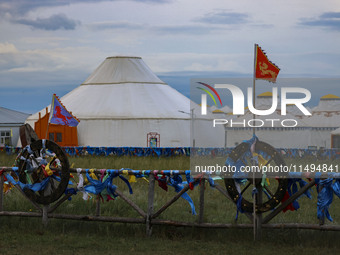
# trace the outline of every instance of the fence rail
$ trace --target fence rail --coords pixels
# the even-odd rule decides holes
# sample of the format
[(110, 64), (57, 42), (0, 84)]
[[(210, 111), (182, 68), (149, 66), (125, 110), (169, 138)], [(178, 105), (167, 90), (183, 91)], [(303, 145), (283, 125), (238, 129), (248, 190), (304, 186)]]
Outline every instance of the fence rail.
[[(101, 156), (129, 156), (146, 157), (150, 156), (159, 157), (182, 156), (189, 156), (194, 154), (197, 155), (226, 157), (234, 148), (196, 148), (192, 149), (189, 147), (179, 147), (175, 148), (165, 147), (160, 148), (140, 147), (91, 147), (87, 146), (85, 147), (62, 147), (63, 151), (69, 156), (82, 156), (86, 155)], [(332, 160), (340, 158), (340, 149), (320, 149), (282, 148), (276, 148), (284, 157), (293, 158), (316, 157), (322, 159), (330, 159)], [(4, 147), (0, 147), (0, 152), (5, 152), (8, 154), (16, 154), (23, 148), (19, 147), (12, 147), (6, 146)]]

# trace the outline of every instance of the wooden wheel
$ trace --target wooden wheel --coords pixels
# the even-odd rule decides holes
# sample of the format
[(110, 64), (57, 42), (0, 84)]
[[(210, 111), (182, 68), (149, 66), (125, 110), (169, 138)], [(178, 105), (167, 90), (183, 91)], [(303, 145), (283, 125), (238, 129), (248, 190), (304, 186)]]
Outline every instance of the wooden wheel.
[[(235, 203), (240, 202), (242, 210), (246, 212), (253, 212), (253, 200), (252, 195), (254, 187), (259, 188), (261, 185), (263, 192), (262, 198), (263, 203), (257, 203), (256, 208), (256, 213), (261, 213), (266, 212), (276, 207), (282, 200), (287, 190), (288, 180), (287, 178), (281, 178), (269, 179), (271, 185), (264, 185), (262, 188), (261, 182), (267, 183), (265, 179), (263, 182), (262, 175), (257, 174), (256, 176), (255, 183), (253, 183), (252, 172), (245, 179), (243, 176), (242, 180), (235, 180), (235, 178), (225, 178), (225, 183), (228, 193)], [(280, 154), (270, 145), (264, 142), (257, 141), (255, 145), (255, 152), (263, 158), (266, 166), (284, 166), (286, 165)], [(250, 151), (250, 144), (244, 142), (239, 145), (233, 150), (229, 156), (231, 160), (230, 162), (237, 162), (248, 167), (254, 166), (254, 163), (252, 159), (252, 154)], [(242, 197), (240, 201), (238, 200)]]
[(20, 135), (20, 137), (21, 143), (23, 148), (32, 143), (38, 140), (40, 140), (39, 139), (33, 128), (28, 124), (25, 124), (21, 126), (19, 131)]
[(23, 149), (18, 165), (20, 183), (29, 184), (36, 184), (36, 186), (41, 185), (43, 188), (35, 192), (31, 189), (27, 188), (23, 190), (30, 199), (40, 204), (44, 204), (46, 205), (52, 203), (60, 198), (67, 188), (70, 176), (69, 163), (65, 154), (57, 144), (49, 140), (38, 140)]

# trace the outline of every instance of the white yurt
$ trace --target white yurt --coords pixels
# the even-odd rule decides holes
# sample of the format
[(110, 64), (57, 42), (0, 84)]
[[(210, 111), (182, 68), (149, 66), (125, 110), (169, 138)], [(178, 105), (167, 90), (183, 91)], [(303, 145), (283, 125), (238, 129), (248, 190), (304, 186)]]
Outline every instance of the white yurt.
[[(190, 120), (193, 115), (195, 119), (195, 146), (224, 146), (224, 128), (215, 128), (212, 132), (208, 131), (213, 128), (211, 122), (211, 114), (199, 118), (194, 114), (200, 112), (200, 107), (192, 102), (186, 97), (157, 77), (140, 57), (115, 56), (106, 58), (102, 64), (77, 88), (60, 98), (65, 107), (75, 115), (80, 121), (78, 128), (78, 140), (79, 146), (132, 147), (150, 147), (150, 137), (157, 139), (157, 147), (187, 147), (193, 145), (193, 138), (189, 136), (193, 130), (193, 126)], [(39, 116), (39, 112), (26, 119), (28, 123), (33, 127)], [(44, 109), (40, 111), (42, 116), (46, 113)]]
[(336, 128), (338, 129), (332, 131), (331, 134), (331, 148), (333, 148), (340, 149), (340, 128)]
[(340, 97), (335, 95), (329, 94), (321, 97), (318, 105), (312, 109), (312, 116), (303, 118), (309, 128), (311, 134), (311, 138), (310, 145), (318, 147), (331, 148), (331, 140), (330, 133), (335, 130), (340, 126)]
[(318, 105), (312, 109), (313, 112), (332, 111), (340, 111), (340, 97), (337, 96), (332, 94), (328, 94), (321, 97)]
[[(307, 148), (310, 140), (310, 132), (306, 132), (306, 124), (304, 120), (300, 118), (298, 118), (287, 110), (287, 114), (283, 116), (280, 109), (279, 101), (276, 109), (273, 114), (267, 115), (255, 116), (246, 108), (245, 114), (229, 120), (229, 122), (226, 126), (226, 138), (228, 147), (233, 147), (245, 140), (249, 140), (253, 135), (253, 126), (256, 126), (256, 135), (260, 140), (268, 143), (277, 148)], [(272, 92), (265, 92), (256, 96), (255, 105), (257, 110), (266, 110), (272, 108)]]

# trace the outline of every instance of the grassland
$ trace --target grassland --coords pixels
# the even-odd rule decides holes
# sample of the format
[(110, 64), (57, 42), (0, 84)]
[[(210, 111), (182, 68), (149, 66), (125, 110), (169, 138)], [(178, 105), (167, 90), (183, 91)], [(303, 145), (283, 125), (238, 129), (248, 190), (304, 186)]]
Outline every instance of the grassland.
[[(232, 229), (204, 229), (161, 226), (154, 226), (152, 238), (145, 237), (145, 225), (72, 221), (50, 219), (47, 229), (42, 226), (40, 218), (3, 217), (3, 215), (0, 219), (0, 254), (147, 254), (288, 254), (292, 253), (307, 254), (338, 254), (340, 250), (340, 233), (332, 232), (305, 230), (272, 230), (264, 229), (262, 241), (254, 243), (252, 230)], [(157, 158), (151, 157), (69, 157), (70, 162), (74, 167), (93, 168), (106, 168), (159, 169), (189, 169), (190, 162), (187, 156)], [(236, 215), (236, 207), (213, 188), (207, 187), (204, 220), (208, 222), (219, 223), (233, 223)], [(271, 222), (276, 223), (317, 223), (316, 214), (316, 192), (314, 188), (312, 201), (303, 196), (299, 200), (301, 208), (296, 212), (281, 213)], [(94, 215), (96, 198), (84, 202), (79, 194), (58, 208), (56, 213), (84, 214)], [(196, 222), (198, 216), (192, 215), (188, 204), (185, 200), (180, 199), (161, 215), (162, 219)], [(146, 210), (148, 184), (142, 180), (132, 184), (134, 195), (129, 195), (126, 185), (118, 179), (113, 182), (132, 200), (142, 208)], [(137, 213), (128, 206), (125, 202), (118, 198), (114, 201), (101, 203), (102, 215), (129, 217), (138, 217)], [(34, 211), (30, 203), (25, 200), (14, 188), (10, 193), (5, 195), (4, 210)], [(156, 186), (155, 201), (156, 210), (175, 194), (171, 186), (167, 192)], [(340, 204), (338, 198), (335, 198), (330, 210), (334, 222), (329, 224), (340, 224)], [(15, 157), (0, 153), (0, 165), (12, 165)], [(199, 189), (188, 192), (198, 208)], [(237, 223), (248, 223), (248, 219), (244, 215), (240, 215)]]

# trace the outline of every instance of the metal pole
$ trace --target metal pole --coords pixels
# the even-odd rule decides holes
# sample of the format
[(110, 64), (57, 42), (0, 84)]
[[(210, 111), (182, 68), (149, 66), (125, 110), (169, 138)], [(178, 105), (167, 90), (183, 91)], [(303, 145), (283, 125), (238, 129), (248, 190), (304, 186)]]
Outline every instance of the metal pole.
[(191, 127), (192, 141), (192, 145), (193, 149), (195, 147), (195, 143), (194, 130), (194, 109), (195, 108), (191, 109)]
[[(253, 104), (255, 108), (256, 106), (256, 102), (255, 104), (256, 97), (255, 88), (256, 72), (256, 68), (257, 52), (257, 44), (254, 44), (254, 63), (253, 80)], [(253, 131), (253, 135), (255, 135), (255, 126), (254, 124)], [(253, 112), (253, 119), (255, 119), (255, 115)]]
[[(258, 239), (257, 238), (257, 218), (258, 220), (256, 213), (256, 205), (257, 199), (255, 194), (253, 197), (253, 230), (254, 240)], [(254, 62), (253, 81), (253, 104), (255, 108), (256, 106), (255, 102), (256, 98), (255, 89), (256, 67), (257, 51), (256, 53), (257, 48), (257, 44), (254, 44)], [(253, 170), (253, 184), (254, 188), (256, 188), (255, 173)], [(253, 128), (253, 136), (255, 136), (256, 130), (255, 125)], [(255, 113), (253, 113), (253, 119), (255, 119)]]

